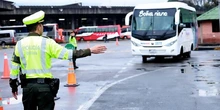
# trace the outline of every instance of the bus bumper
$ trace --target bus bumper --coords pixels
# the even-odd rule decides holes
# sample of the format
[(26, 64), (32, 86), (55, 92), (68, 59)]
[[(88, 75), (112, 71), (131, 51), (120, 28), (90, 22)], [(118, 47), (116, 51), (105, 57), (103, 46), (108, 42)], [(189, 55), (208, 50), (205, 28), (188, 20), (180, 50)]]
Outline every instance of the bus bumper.
[(132, 55), (137, 56), (147, 56), (151, 57), (158, 56), (168, 56), (166, 57), (171, 56), (176, 56), (180, 54), (180, 50), (178, 48), (174, 48), (174, 46), (168, 47), (170, 48), (164, 47), (148, 48), (146, 48), (141, 46), (137, 47), (136, 46), (132, 46), (131, 51), (132, 51)]

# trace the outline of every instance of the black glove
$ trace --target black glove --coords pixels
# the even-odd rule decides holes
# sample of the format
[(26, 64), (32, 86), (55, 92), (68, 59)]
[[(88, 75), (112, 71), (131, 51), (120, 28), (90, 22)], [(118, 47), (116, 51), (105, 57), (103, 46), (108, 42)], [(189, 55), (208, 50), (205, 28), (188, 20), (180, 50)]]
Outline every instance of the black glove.
[(9, 82), (10, 86), (12, 89), (12, 93), (14, 93), (18, 91), (19, 82), (18, 79), (12, 79), (10, 78)]

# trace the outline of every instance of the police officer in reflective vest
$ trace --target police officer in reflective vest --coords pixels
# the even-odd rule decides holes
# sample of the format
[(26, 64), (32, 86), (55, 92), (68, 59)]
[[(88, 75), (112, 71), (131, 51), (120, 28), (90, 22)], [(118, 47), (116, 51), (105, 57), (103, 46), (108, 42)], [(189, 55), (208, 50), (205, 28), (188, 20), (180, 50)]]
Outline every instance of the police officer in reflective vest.
[(12, 58), (11, 63), (12, 64), (9, 83), (12, 89), (12, 93), (15, 99), (17, 99), (18, 91), (18, 77), (21, 73), (20, 77), (21, 81), (21, 85), (23, 89), (22, 93), (23, 95), (22, 99), (24, 110), (54, 110), (55, 103), (54, 100), (54, 96), (51, 90), (50, 83), (53, 78), (51, 71), (51, 59), (56, 58), (64, 60), (69, 60), (89, 56), (93, 53), (94, 54), (104, 53), (106, 47), (102, 45), (98, 45), (87, 49), (73, 50), (67, 50), (62, 46), (58, 44), (52, 39), (42, 36), (43, 30), (43, 26), (42, 24), (45, 14), (43, 11), (39, 11), (23, 19), (23, 23), (26, 25), (29, 32), (29, 35), (17, 42)]
[[(76, 49), (77, 49), (77, 45), (76, 34), (74, 31), (72, 31), (69, 37), (69, 43), (73, 45), (75, 48)], [(76, 61), (73, 61), (74, 69), (77, 69), (79, 67), (77, 66), (76, 65)]]

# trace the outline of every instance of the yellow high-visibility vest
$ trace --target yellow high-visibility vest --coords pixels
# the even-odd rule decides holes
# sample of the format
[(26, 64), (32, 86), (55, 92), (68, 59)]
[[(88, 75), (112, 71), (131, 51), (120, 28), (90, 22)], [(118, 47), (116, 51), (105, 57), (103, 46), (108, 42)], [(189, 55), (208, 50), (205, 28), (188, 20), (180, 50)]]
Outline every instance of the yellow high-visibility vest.
[(70, 38), (72, 37), (70, 35), (69, 39), (69, 43), (70, 43), (75, 47), (77, 47), (77, 41), (75, 37)]
[(73, 50), (69, 50), (58, 44), (52, 39), (41, 37), (43, 36), (28, 36), (17, 42), (14, 53), (15, 56), (19, 57), (20, 63), (19, 65), (17, 62), (12, 61), (12, 65), (11, 70), (10, 77), (13, 79), (17, 78), (19, 74), (19, 69), (21, 68), (22, 73), (25, 74), (27, 79), (30, 78), (52, 78), (53, 76), (51, 72), (51, 59), (54, 58), (69, 60), (73, 59), (72, 58)]

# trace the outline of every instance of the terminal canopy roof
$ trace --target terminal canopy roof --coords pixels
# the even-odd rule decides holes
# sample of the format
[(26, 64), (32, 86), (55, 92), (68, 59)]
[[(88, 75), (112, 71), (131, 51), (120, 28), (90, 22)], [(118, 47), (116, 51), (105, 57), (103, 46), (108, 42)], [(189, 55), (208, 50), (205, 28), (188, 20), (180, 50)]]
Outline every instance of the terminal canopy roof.
[(198, 21), (211, 20), (218, 20), (219, 18), (219, 11), (218, 6), (208, 11), (201, 15), (197, 18)]

